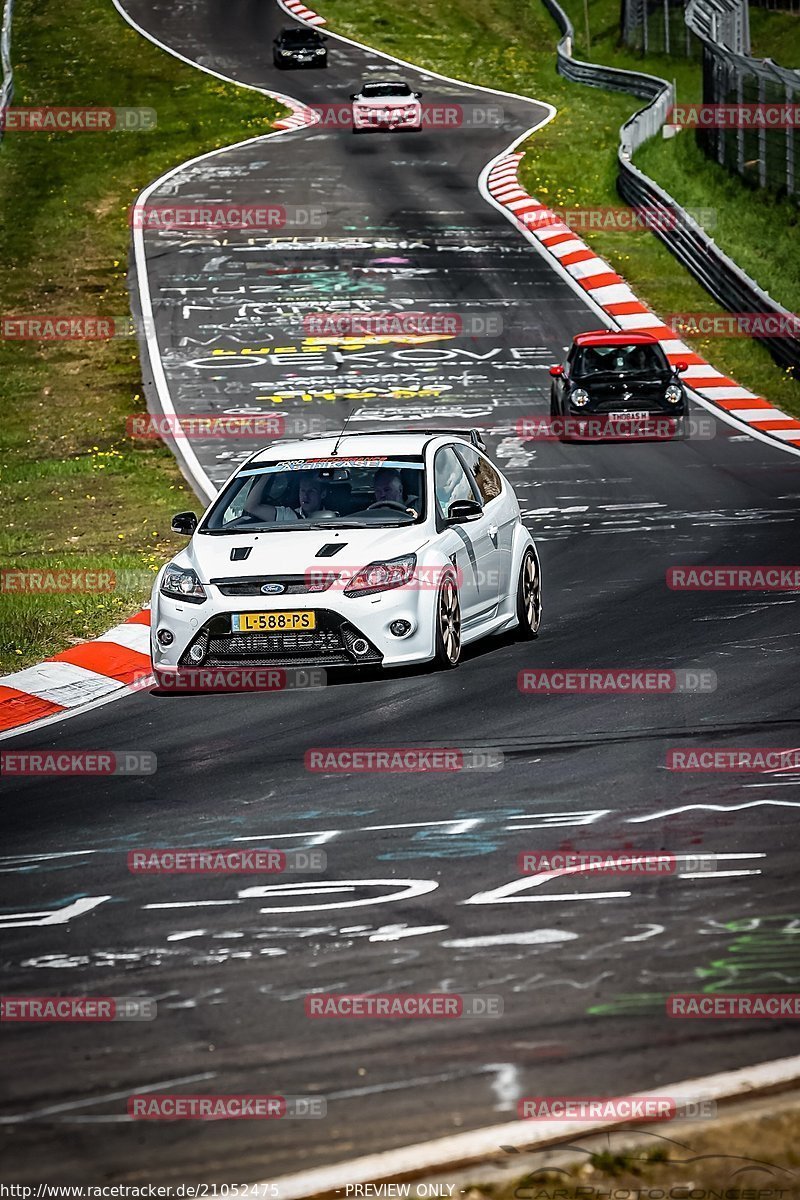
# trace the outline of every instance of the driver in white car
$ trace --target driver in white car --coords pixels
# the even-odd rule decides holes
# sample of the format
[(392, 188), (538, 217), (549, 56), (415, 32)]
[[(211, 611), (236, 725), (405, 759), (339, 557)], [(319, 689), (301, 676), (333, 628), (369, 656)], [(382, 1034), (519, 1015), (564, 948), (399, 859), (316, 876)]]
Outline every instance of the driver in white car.
[(327, 495), (327, 482), (318, 475), (307, 473), (301, 479), (298, 492), (299, 503), (296, 512), (300, 519), (311, 519), (319, 512), (327, 509), (325, 502)]
[(387, 502), (404, 503), (403, 486), (399, 471), (393, 468), (380, 468), (374, 475), (374, 493), (376, 502)]

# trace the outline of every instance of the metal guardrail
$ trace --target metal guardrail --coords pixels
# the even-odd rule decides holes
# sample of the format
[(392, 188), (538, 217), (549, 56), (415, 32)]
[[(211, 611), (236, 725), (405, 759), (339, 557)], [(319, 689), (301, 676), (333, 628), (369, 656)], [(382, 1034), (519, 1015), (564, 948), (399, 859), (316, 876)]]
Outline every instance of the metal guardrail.
[[(631, 162), (632, 156), (641, 145), (659, 132), (675, 99), (673, 85), (655, 76), (576, 60), (571, 56), (575, 29), (557, 0), (542, 0), (563, 34), (557, 47), (557, 71), (566, 79), (591, 86), (626, 92), (650, 100), (648, 104), (633, 115), (620, 129), (617, 188), (622, 199), (633, 207), (651, 209), (663, 215), (663, 219), (650, 223), (654, 233), (707, 291), (725, 308), (738, 313), (755, 313), (792, 319), (791, 314), (768, 295), (726, 255), (678, 203)], [(800, 339), (770, 336), (760, 337), (776, 362), (800, 375)]]
[(740, 55), (749, 55), (751, 46), (750, 40), (749, 9), (748, 0), (688, 0), (685, 12), (686, 25), (699, 37)]
[[(4, 114), (5, 110), (10, 104), (13, 97), (13, 69), (11, 61), (11, 28), (13, 9), (13, 0), (5, 0), (0, 38), (0, 64), (2, 68), (2, 82), (0, 86), (0, 114)], [(0, 120), (0, 139), (3, 135), (4, 121)]]
[[(702, 48), (704, 104), (769, 105), (776, 111), (800, 101), (800, 71), (782, 67), (769, 60), (750, 57), (748, 0), (687, 0), (685, 23)], [(698, 142), (706, 155), (760, 188), (770, 188), (794, 198), (799, 194), (796, 166), (798, 139), (795, 130), (789, 122), (786, 127), (772, 126), (697, 129)]]

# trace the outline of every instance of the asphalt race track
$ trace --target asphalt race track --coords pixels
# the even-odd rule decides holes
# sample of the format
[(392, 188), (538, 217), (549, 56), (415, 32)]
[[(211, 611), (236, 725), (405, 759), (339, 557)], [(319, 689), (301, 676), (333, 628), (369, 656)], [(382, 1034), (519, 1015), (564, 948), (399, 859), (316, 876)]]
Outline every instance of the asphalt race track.
[[(665, 571), (677, 564), (793, 564), (800, 541), (800, 459), (708, 418), (714, 436), (667, 444), (566, 445), (518, 440), (517, 419), (547, 412), (548, 370), (575, 334), (600, 320), (476, 188), (481, 169), (525, 130), (547, 118), (547, 107), (446, 83), (332, 39), (327, 72), (274, 71), (270, 41), (290, 19), (269, 0), (132, 0), (130, 18), (178, 52), (229, 77), (311, 102), (345, 102), (365, 75), (404, 77), (431, 101), (502, 107), (501, 124), (365, 137), (319, 126), (240, 146), (177, 172), (148, 202), (259, 201), (324, 210), (324, 226), (229, 235), (148, 232), (144, 239), (159, 349), (177, 413), (270, 413), (335, 429), (354, 407), (351, 427), (421, 418), (487, 428), (489, 450), (512, 480), (542, 557), (546, 607), (540, 639), (520, 646), (509, 637), (470, 648), (457, 672), (333, 678), (326, 689), (265, 694), (188, 696), (139, 694), (8, 741), (6, 748), (151, 750), (158, 758), (153, 776), (3, 781), (3, 992), (153, 997), (159, 1010), (153, 1022), (19, 1027), (5, 1033), (6, 1092), (0, 1115), (4, 1168), (15, 1180), (103, 1181), (255, 1180), (514, 1118), (521, 1095), (626, 1093), (790, 1054), (798, 1047), (792, 1022), (667, 1020), (663, 999), (676, 991), (791, 991), (800, 980), (800, 900), (792, 839), (799, 774), (683, 774), (665, 769), (670, 747), (800, 746), (798, 596), (784, 592), (671, 592)], [(503, 335), (335, 347), (304, 341), (302, 316), (342, 302), (503, 317)], [(328, 870), (291, 879), (309, 892), (259, 877), (131, 875), (125, 857), (136, 847), (227, 846), (323, 849)], [(510, 894), (520, 851), (569, 848), (726, 854), (714, 876), (567, 878)], [(320, 1121), (133, 1123), (125, 1109), (134, 1091), (322, 1095), (329, 1115)], [(306, 1018), (303, 997), (312, 992), (430, 992), (438, 989), (502, 996), (504, 1017), (446, 1021), (316, 1021)], [(516, 677), (523, 667), (701, 668), (718, 676), (713, 693), (635, 696), (522, 695)], [(503, 769), (401, 774), (314, 774), (303, 767), (309, 747), (456, 747), (503, 753)], [(204, 472), (218, 485), (252, 443), (216, 440), (193, 445)]]

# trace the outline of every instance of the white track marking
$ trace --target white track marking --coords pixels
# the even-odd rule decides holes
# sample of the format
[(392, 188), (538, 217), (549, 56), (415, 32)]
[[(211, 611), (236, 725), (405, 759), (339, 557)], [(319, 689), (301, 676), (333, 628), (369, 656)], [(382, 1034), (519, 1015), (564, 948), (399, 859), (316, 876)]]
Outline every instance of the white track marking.
[(24, 912), (11, 914), (0, 914), (0, 929), (34, 927), (66, 924), (74, 917), (80, 916), (112, 898), (109, 894), (104, 896), (83, 897), (59, 909)]
[[(120, 1091), (106, 1093), (81, 1100), (73, 1101), (34, 1110), (28, 1113), (0, 1117), (0, 1124), (10, 1125), (22, 1123), (59, 1113), (69, 1112), (73, 1110), (120, 1099), (126, 1099), (130, 1096), (162, 1090), (168, 1087), (204, 1081), (215, 1078), (216, 1072), (205, 1073), (171, 1079)], [(116, 1116), (112, 1119), (121, 1119)]]
[(692, 811), (734, 812), (768, 805), (795, 808), (800, 807), (800, 801), (785, 801), (773, 799), (751, 801), (736, 805), (727, 805), (708, 803), (689, 804), (647, 815), (628, 819), (627, 823), (644, 823)]

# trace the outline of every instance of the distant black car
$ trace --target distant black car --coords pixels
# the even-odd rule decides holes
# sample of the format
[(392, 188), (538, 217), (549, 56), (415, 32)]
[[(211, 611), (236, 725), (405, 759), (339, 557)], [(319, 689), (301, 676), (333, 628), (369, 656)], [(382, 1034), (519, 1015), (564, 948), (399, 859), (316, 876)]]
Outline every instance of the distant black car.
[(316, 30), (302, 27), (284, 28), (274, 40), (273, 49), (274, 65), (279, 68), (294, 67), (328, 67), (327, 49), (325, 43), (327, 39)]
[(565, 363), (551, 368), (551, 417), (567, 419), (557, 427), (563, 429), (562, 440), (594, 440), (612, 436), (613, 428), (619, 428), (619, 436), (647, 436), (648, 429), (655, 429), (654, 437), (665, 436), (671, 427), (680, 436), (687, 409), (686, 395), (678, 373), (687, 369), (684, 363), (671, 364), (659, 342), (649, 334), (616, 332), (601, 330), (576, 336)]

